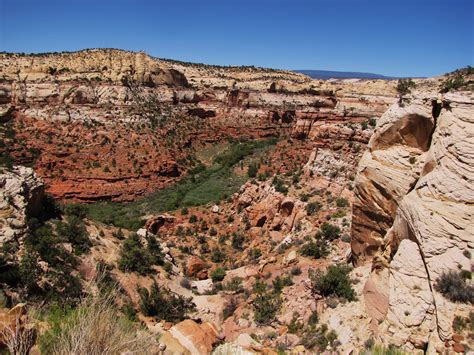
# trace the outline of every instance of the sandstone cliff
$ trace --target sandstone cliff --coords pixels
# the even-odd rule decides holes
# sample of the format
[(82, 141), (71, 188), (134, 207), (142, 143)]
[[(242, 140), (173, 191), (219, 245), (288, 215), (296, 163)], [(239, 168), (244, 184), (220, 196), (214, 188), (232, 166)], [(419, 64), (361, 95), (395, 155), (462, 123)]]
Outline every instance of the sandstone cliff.
[(385, 343), (433, 351), (442, 349), (442, 342), (449, 342), (453, 334), (452, 324), (454, 315), (467, 313), (470, 306), (450, 302), (434, 289), (436, 282), (443, 272), (460, 269), (471, 271), (472, 265), (471, 254), (474, 247), (474, 170), (474, 121), (472, 113), (474, 109), (474, 97), (472, 92), (449, 93), (443, 96), (427, 92), (416, 92), (410, 101), (402, 106), (395, 104), (378, 121), (376, 131), (369, 143), (369, 148), (360, 161), (356, 182), (352, 232), (352, 257), (357, 266), (372, 261), (372, 272), (364, 288), (365, 306), (369, 315), (373, 320), (373, 327)]

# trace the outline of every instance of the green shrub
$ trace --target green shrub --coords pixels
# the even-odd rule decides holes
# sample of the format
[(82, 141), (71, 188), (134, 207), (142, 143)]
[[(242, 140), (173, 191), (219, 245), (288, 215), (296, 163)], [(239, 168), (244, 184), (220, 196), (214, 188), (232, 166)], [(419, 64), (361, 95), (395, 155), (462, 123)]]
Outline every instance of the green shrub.
[(464, 78), (459, 72), (452, 77), (448, 78), (442, 85), (441, 93), (446, 93), (452, 90), (457, 90), (461, 88), (466, 84)]
[(248, 166), (247, 176), (251, 178), (255, 178), (257, 176), (258, 170), (259, 168), (257, 164), (253, 163)]
[(226, 256), (225, 252), (218, 248), (216, 248), (212, 250), (211, 259), (214, 263), (219, 263), (224, 261), (226, 257)]
[(278, 294), (272, 293), (267, 290), (267, 285), (259, 280), (257, 280), (254, 286), (253, 290), (255, 294), (255, 298), (253, 302), (254, 315), (254, 319), (257, 325), (269, 325), (275, 320), (277, 312), (279, 311), (282, 302)]
[(437, 281), (435, 285), (435, 289), (448, 299), (453, 302), (457, 302), (474, 304), (474, 285), (468, 285), (463, 275), (462, 271), (448, 271), (441, 274)]
[(301, 343), (308, 349), (317, 349), (319, 353), (325, 351), (328, 346), (334, 347), (336, 343), (337, 338), (337, 334), (332, 330), (328, 331), (327, 325), (323, 324), (318, 328), (310, 327), (305, 333), (302, 338)]
[(222, 317), (223, 319), (224, 320), (233, 315), (238, 306), (238, 302), (236, 298), (235, 297), (231, 297), (224, 305)]
[(307, 215), (311, 215), (310, 216), (314, 214), (320, 210), (322, 206), (320, 202), (311, 202), (306, 205), (306, 211)]
[(274, 293), (279, 294), (281, 293), (284, 287), (293, 285), (293, 283), (291, 275), (287, 275), (285, 276), (281, 276), (283, 277), (278, 276), (272, 281), (273, 289)]
[(224, 268), (218, 267), (220, 268), (217, 268), (213, 271), (211, 273), (211, 278), (213, 282), (219, 282), (223, 280), (225, 278), (226, 272)]
[(79, 255), (84, 253), (88, 251), (92, 244), (90, 240), (85, 226), (79, 216), (75, 215), (70, 215), (66, 216), (65, 221), (61, 221), (57, 223), (57, 232), (59, 237), (63, 240), (72, 244), (73, 248), (75, 254)]
[(197, 216), (195, 215), (191, 215), (189, 218), (189, 223), (193, 223), (197, 222)]
[(338, 238), (339, 238), (341, 232), (340, 228), (336, 226), (326, 222), (324, 222), (320, 228), (320, 229), (317, 234), (317, 237), (324, 238), (325, 240), (332, 241)]
[(192, 298), (187, 298), (172, 292), (166, 289), (160, 290), (157, 284), (155, 282), (148, 291), (146, 288), (139, 288), (138, 291), (140, 298), (140, 310), (147, 316), (155, 317), (159, 320), (163, 319), (169, 322), (179, 322), (187, 318), (189, 314), (195, 311), (195, 305), (192, 301)]
[(163, 255), (160, 247), (156, 239), (156, 237), (152, 236), (147, 237), (147, 247), (143, 246), (137, 234), (133, 233), (123, 242), (120, 250), (118, 264), (119, 269), (125, 272), (136, 272), (142, 275), (146, 275), (151, 272), (151, 265), (163, 265)]
[(228, 282), (224, 285), (224, 289), (236, 293), (243, 292), (242, 281), (242, 279), (241, 278), (236, 276), (237, 277), (234, 277)]
[(324, 297), (335, 296), (351, 301), (355, 300), (355, 293), (352, 287), (351, 281), (348, 275), (351, 269), (347, 266), (341, 265), (330, 265), (325, 274), (318, 270), (310, 272), (310, 278), (313, 292)]
[(318, 259), (324, 258), (329, 255), (329, 245), (326, 239), (318, 238), (315, 240), (311, 240), (303, 245), (300, 251), (302, 255), (313, 258)]
[(403, 79), (399, 79), (397, 85), (396, 89), (399, 95), (400, 101), (401, 103), (403, 96), (404, 96), (410, 93), (411, 93), (411, 89), (416, 87), (415, 83), (412, 79), (408, 78), (401, 78)]
[(340, 207), (345, 207), (349, 206), (349, 203), (347, 199), (343, 198), (338, 198), (336, 201), (336, 206), (342, 208)]
[(187, 207), (183, 207), (181, 210), (181, 215), (185, 216), (186, 215), (190, 212), (189, 211)]
[(245, 240), (245, 238), (244, 236), (240, 234), (234, 233), (232, 237), (232, 239), (231, 243), (233, 248), (237, 250), (242, 250), (243, 248), (243, 244)]
[(258, 248), (252, 248), (249, 252), (249, 258), (253, 261), (254, 261), (260, 258), (262, 254), (261, 250)]

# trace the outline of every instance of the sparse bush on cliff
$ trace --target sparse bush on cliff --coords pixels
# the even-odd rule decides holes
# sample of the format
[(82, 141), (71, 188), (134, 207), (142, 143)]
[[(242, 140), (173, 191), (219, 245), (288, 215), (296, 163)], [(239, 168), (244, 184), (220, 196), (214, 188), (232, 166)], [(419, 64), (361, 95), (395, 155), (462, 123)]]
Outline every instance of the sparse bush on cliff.
[(128, 272), (136, 272), (142, 275), (146, 275), (151, 272), (151, 265), (163, 265), (163, 256), (159, 245), (155, 237), (152, 236), (147, 239), (147, 247), (143, 246), (137, 234), (133, 233), (124, 241), (120, 250), (120, 254), (118, 262), (118, 266), (121, 271)]
[(326, 239), (324, 240), (332, 241), (338, 238), (339, 238), (341, 232), (340, 228), (327, 222), (324, 222), (317, 233), (317, 236)]
[(452, 90), (457, 90), (463, 87), (466, 83), (461, 73), (457, 73), (453, 76), (448, 78), (443, 82), (442, 87), (440, 91), (442, 93), (446, 93)]
[(315, 240), (311, 240), (305, 243), (300, 250), (301, 254), (305, 256), (310, 257), (317, 259), (324, 258), (329, 255), (329, 245), (327, 241), (325, 239), (321, 238), (316, 238)]
[(410, 78), (401, 78), (403, 79), (399, 79), (397, 85), (396, 89), (399, 95), (399, 103), (401, 104), (403, 101), (403, 96), (407, 95), (411, 93), (411, 89), (416, 87), (416, 85), (414, 81)]
[(466, 280), (462, 271), (447, 271), (442, 274), (438, 279), (435, 285), (435, 289), (448, 299), (453, 302), (457, 302), (474, 304), (474, 286), (466, 284)]
[(255, 322), (259, 325), (269, 325), (275, 320), (277, 312), (279, 311), (282, 302), (280, 297), (278, 294), (267, 291), (267, 285), (258, 279), (257, 280), (253, 289), (255, 296), (253, 303), (254, 313), (254, 318)]
[(218, 268), (211, 272), (211, 278), (213, 282), (218, 282), (222, 281), (225, 277), (226, 273), (225, 269), (221, 267)]
[(195, 305), (192, 301), (192, 298), (187, 298), (165, 289), (160, 290), (158, 285), (155, 282), (148, 291), (146, 288), (139, 288), (138, 291), (140, 298), (140, 308), (144, 315), (148, 316), (155, 317), (159, 320), (163, 319), (170, 322), (179, 322), (189, 317), (189, 313), (195, 312)]
[(306, 211), (307, 215), (311, 215), (310, 216), (314, 214), (320, 210), (322, 206), (320, 202), (311, 202), (307, 204), (305, 210), (306, 208)]
[(345, 207), (349, 206), (349, 203), (347, 199), (343, 198), (338, 198), (336, 201), (336, 206), (339, 207)]
[(350, 267), (343, 265), (330, 265), (325, 273), (321, 272), (321, 270), (310, 270), (310, 278), (313, 292), (325, 297), (332, 296), (336, 296), (351, 301), (355, 300), (355, 292), (352, 287), (350, 279), (348, 275), (351, 269)]

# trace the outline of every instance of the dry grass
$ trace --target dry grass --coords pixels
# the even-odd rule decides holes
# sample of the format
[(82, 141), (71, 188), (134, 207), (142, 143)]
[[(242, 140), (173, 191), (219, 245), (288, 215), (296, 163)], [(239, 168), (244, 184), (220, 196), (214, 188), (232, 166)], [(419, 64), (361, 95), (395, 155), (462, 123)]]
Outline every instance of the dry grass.
[(34, 344), (36, 337), (36, 330), (29, 324), (27, 315), (19, 314), (5, 316), (4, 321), (0, 321), (0, 343), (3, 343), (7, 347), (10, 354), (15, 355), (27, 355)]
[(153, 334), (139, 328), (124, 317), (117, 309), (118, 296), (114, 291), (105, 293), (100, 293), (86, 297), (77, 308), (69, 312), (56, 323), (51, 330), (44, 335), (41, 347), (42, 352), (50, 354), (88, 354), (92, 355), (99, 354), (120, 354), (124, 353), (135, 354), (145, 354), (152, 353), (151, 349), (157, 347), (158, 343)]

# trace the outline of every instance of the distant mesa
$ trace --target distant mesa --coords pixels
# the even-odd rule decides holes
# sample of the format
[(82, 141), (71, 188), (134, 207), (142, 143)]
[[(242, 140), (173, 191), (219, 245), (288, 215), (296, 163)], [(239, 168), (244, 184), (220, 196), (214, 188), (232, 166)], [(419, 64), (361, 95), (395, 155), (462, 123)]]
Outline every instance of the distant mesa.
[(355, 72), (332, 71), (322, 70), (294, 70), (295, 72), (303, 74), (315, 79), (327, 80), (328, 79), (373, 79), (392, 80), (399, 79), (399, 77), (391, 77), (373, 73)]

